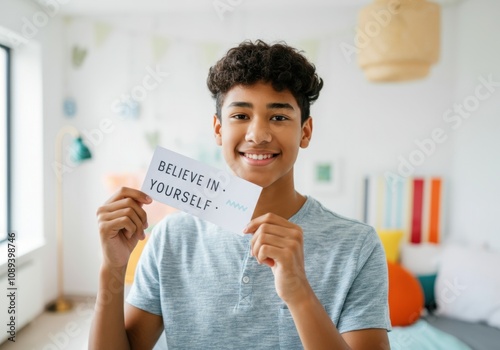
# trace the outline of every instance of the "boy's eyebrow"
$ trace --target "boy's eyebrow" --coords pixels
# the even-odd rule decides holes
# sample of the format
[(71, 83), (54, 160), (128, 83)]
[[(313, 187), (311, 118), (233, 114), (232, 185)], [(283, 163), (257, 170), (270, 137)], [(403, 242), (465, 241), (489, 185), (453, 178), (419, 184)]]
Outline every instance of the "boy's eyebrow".
[(294, 110), (293, 106), (288, 103), (280, 103), (274, 102), (276, 103), (271, 103), (267, 104), (267, 108), (270, 109), (287, 109)]
[[(294, 110), (293, 106), (292, 105), (288, 103), (284, 103), (274, 102), (275, 103), (270, 103), (266, 105), (267, 109), (287, 109)], [(253, 108), (253, 104), (248, 102), (244, 102), (236, 101), (229, 104), (228, 107), (236, 107)]]
[(253, 108), (253, 104), (248, 102), (242, 102), (236, 101), (229, 104), (228, 107), (240, 107), (249, 108)]

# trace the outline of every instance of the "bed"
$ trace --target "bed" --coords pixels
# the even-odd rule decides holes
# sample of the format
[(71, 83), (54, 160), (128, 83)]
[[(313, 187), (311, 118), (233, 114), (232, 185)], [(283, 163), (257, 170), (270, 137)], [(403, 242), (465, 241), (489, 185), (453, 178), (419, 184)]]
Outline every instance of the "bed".
[(428, 315), (420, 319), (412, 325), (404, 327), (394, 327), (392, 331), (389, 335), (392, 350), (475, 350), (489, 350), (500, 349), (500, 329), (495, 328), (483, 323), (474, 323), (433, 315)]
[[(389, 334), (391, 349), (426, 350), (489, 350), (500, 349), (500, 275), (495, 268), (500, 265), (500, 254), (483, 247), (473, 247), (455, 244), (449, 244), (436, 249), (422, 246), (403, 248), (401, 263), (417, 273), (426, 264), (435, 262), (437, 267), (435, 279), (419, 280), (425, 297), (425, 307), (420, 318), (406, 325), (396, 325)], [(406, 286), (398, 286), (400, 292), (407, 294)]]
[(452, 335), (465, 343), (473, 349), (478, 350), (483, 350), (500, 349), (500, 329), (491, 327), (484, 323), (474, 323), (462, 321), (445, 317), (441, 317), (430, 315), (424, 319), (432, 326), (442, 331)]

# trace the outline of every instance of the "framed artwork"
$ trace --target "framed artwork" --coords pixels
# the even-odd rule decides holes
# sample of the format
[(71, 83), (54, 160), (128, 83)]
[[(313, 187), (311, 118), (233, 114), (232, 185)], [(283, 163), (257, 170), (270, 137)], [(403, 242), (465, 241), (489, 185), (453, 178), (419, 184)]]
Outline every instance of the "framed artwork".
[(313, 192), (323, 193), (327, 193), (329, 194), (338, 192), (339, 188), (339, 162), (336, 158), (336, 160), (315, 161), (312, 165), (312, 188)]

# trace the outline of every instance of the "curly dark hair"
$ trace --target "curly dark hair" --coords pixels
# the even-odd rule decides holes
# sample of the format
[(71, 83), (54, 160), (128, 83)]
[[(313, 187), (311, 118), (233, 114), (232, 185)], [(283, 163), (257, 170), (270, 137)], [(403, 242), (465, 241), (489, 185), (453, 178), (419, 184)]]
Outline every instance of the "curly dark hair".
[(216, 101), (216, 115), (221, 119), (221, 108), (226, 93), (236, 85), (251, 85), (260, 81), (271, 84), (276, 91), (289, 90), (295, 98), (301, 110), (301, 120), (303, 124), (310, 114), (310, 106), (318, 97), (324, 81), (317, 75), (315, 66), (307, 60), (301, 52), (283, 42), (275, 43), (271, 45), (259, 40), (254, 42), (247, 40), (228, 51), (226, 55), (210, 68), (207, 80), (207, 85), (213, 97)]

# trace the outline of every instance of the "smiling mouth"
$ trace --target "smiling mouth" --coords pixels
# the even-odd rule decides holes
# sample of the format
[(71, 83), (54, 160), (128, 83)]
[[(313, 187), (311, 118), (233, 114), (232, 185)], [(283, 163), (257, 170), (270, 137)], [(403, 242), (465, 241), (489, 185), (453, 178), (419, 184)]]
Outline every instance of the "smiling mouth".
[(254, 160), (264, 160), (276, 157), (279, 155), (270, 153), (266, 154), (259, 154), (243, 153), (239, 153), (242, 155), (247, 158)]

